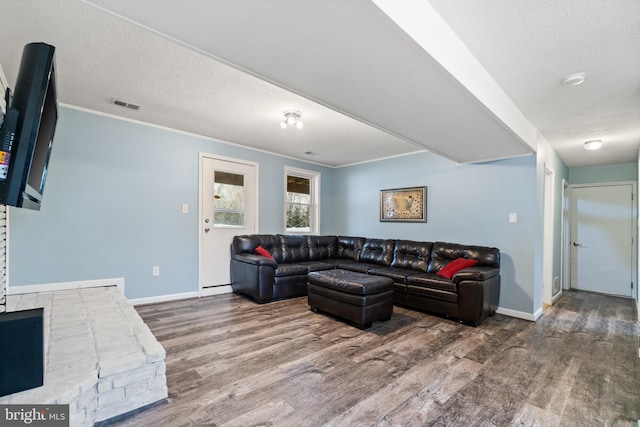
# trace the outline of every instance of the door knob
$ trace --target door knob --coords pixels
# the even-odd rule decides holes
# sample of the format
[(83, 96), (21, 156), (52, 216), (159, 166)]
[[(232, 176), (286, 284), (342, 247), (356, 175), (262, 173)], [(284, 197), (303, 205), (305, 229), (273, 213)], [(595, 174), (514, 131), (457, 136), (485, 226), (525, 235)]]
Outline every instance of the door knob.
[(584, 248), (588, 247), (587, 246), (577, 242), (573, 242), (572, 245), (576, 247)]

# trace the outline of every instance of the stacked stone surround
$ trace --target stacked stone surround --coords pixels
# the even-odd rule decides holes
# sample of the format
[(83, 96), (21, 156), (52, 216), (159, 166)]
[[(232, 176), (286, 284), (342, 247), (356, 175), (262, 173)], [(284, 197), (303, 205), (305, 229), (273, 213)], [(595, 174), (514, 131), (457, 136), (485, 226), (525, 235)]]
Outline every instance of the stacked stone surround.
[(133, 308), (116, 287), (112, 286), (15, 295), (7, 296), (7, 311), (13, 311), (44, 307), (44, 317), (45, 379), (44, 386), (0, 398), (0, 404), (70, 404), (70, 426), (92, 426), (97, 422), (104, 421), (167, 398), (165, 358), (165, 351)]

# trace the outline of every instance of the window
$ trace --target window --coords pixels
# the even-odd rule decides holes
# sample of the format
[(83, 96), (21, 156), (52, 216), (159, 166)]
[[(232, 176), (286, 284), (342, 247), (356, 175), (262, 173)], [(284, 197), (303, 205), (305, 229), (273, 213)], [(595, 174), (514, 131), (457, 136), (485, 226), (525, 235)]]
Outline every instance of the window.
[(245, 190), (244, 185), (244, 176), (228, 172), (214, 171), (214, 212), (213, 216), (214, 220), (214, 226), (231, 227), (244, 227)]
[(318, 172), (289, 168), (285, 168), (285, 231), (291, 233), (298, 233), (317, 234), (319, 229), (319, 199), (320, 175)]

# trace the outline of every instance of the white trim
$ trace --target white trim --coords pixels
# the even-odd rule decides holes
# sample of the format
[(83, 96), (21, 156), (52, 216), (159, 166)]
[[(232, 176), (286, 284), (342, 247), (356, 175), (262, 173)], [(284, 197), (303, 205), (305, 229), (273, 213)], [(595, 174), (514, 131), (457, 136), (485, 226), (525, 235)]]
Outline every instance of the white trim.
[(110, 279), (100, 279), (84, 281), (63, 282), (55, 283), (17, 286), (7, 287), (7, 295), (13, 295), (33, 293), (58, 291), (63, 290), (98, 287), (115, 286), (124, 294), (125, 286), (125, 278), (112, 278)]
[(232, 289), (231, 285), (219, 285), (221, 286), (217, 286), (202, 288), (200, 292), (200, 297), (203, 297), (216, 295), (232, 293)]
[(546, 163), (543, 166), (543, 229), (542, 270), (542, 300), (544, 304), (553, 304), (553, 288), (555, 249), (554, 245), (555, 235), (555, 170)]
[(212, 295), (208, 293), (203, 293), (202, 280), (201, 282), (203, 262), (205, 262), (203, 250), (204, 242), (203, 223), (204, 225), (203, 206), (204, 195), (203, 180), (203, 162), (204, 158), (247, 166), (254, 168), (254, 206), (255, 214), (254, 233), (259, 232), (259, 183), (260, 165), (256, 162), (208, 153), (203, 152), (199, 152), (198, 163), (198, 231), (198, 296)]
[[(283, 224), (283, 229), (285, 234), (319, 235), (320, 229), (320, 216), (321, 172), (298, 168), (285, 165), (284, 168), (284, 201)], [(289, 175), (303, 178), (307, 178), (310, 180), (311, 202), (311, 227), (310, 231), (298, 232), (292, 231), (287, 229), (287, 178)]]
[(497, 314), (505, 315), (506, 316), (513, 317), (535, 322), (542, 316), (542, 308), (540, 308), (533, 314), (515, 310), (499, 307), (496, 311)]
[(198, 292), (187, 292), (185, 293), (171, 294), (149, 297), (142, 298), (128, 299), (128, 302), (132, 305), (137, 305), (157, 303), (172, 301), (194, 298), (198, 298)]
[[(396, 158), (414, 155), (424, 153), (430, 152), (427, 148), (423, 149), (406, 153), (391, 155), (375, 159), (361, 161), (347, 164), (343, 165), (334, 166), (331, 168), (338, 169), (348, 167), (365, 164), (388, 160)], [(440, 154), (434, 153), (440, 156)]]
[(555, 304), (557, 300), (558, 300), (562, 297), (563, 293), (563, 289), (561, 288), (559, 292), (552, 297), (552, 304)]
[(236, 143), (196, 133), (177, 129), (139, 120), (119, 116), (112, 114), (64, 103), (59, 103), (60, 106), (71, 109), (123, 121), (150, 127), (175, 133), (203, 139), (214, 142), (258, 152), (311, 164), (329, 168), (337, 168), (337, 166), (328, 165), (323, 163), (297, 157), (290, 156), (262, 149)]
[(570, 219), (569, 211), (570, 207), (569, 199), (570, 195), (570, 183), (563, 177), (562, 182), (561, 220), (561, 291), (570, 289), (570, 228), (571, 228), (569, 223)]

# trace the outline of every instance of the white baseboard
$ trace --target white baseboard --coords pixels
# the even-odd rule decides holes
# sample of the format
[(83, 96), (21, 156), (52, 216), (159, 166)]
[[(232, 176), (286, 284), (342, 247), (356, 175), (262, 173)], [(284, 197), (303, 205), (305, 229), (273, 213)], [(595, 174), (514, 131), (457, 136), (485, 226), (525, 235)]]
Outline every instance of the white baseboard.
[(151, 304), (171, 301), (185, 299), (193, 298), (231, 293), (233, 288), (229, 285), (210, 287), (201, 289), (200, 292), (188, 292), (184, 293), (163, 295), (143, 298), (129, 299), (129, 302), (133, 305)]
[(185, 292), (187, 293), (172, 294), (141, 298), (132, 299), (128, 299), (129, 303), (135, 306), (136, 305), (148, 304), (165, 302), (184, 299), (194, 298), (198, 298), (198, 292)]
[(563, 292), (561, 289), (557, 294), (552, 297), (552, 304), (555, 304), (556, 301), (562, 297), (563, 293)]
[(515, 310), (499, 307), (496, 311), (497, 314), (505, 315), (506, 316), (518, 318), (526, 320), (535, 322), (540, 318), (542, 314), (542, 310), (541, 308), (533, 314)]
[(536, 321), (536, 322), (542, 317), (543, 313), (543, 309), (541, 306), (534, 314), (534, 321)]
[(200, 295), (201, 297), (217, 295), (223, 294), (230, 293), (232, 292), (232, 288), (231, 285), (221, 285), (223, 286), (218, 286), (203, 288), (200, 291)]
[(116, 286), (122, 293), (124, 296), (125, 284), (125, 278), (112, 278), (110, 279), (100, 279), (84, 281), (63, 282), (57, 283), (42, 284), (18, 286), (7, 286), (7, 295), (13, 295), (33, 293), (58, 291), (62, 290), (97, 287), (112, 286)]

